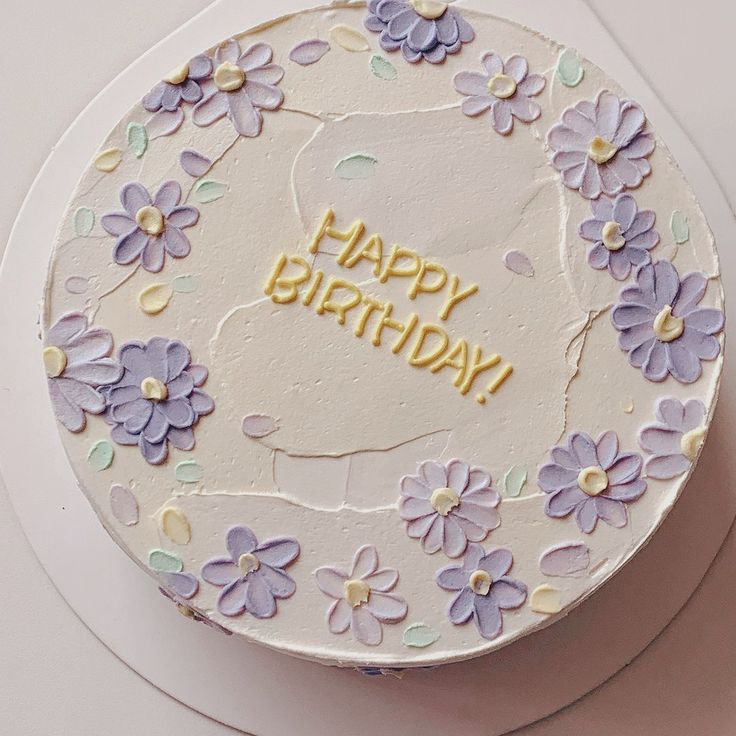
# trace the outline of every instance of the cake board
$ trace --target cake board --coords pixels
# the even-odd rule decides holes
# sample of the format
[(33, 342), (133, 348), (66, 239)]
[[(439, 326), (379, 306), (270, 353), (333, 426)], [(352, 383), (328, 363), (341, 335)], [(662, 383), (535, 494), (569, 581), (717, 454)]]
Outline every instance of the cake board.
[[(727, 380), (707, 449), (686, 493), (650, 546), (595, 597), (561, 623), (487, 658), (432, 671), (407, 673), (403, 679), (373, 678), (293, 660), (195, 626), (182, 619), (105, 535), (75, 485), (57, 436), (38, 427), (53, 427), (36, 355), (37, 345), (27, 327), (35, 320), (48, 251), (66, 197), (96, 142), (164, 65), (193, 49), (213, 43), (234, 30), (313, 3), (261, 3), (246, 9), (236, 2), (219, 2), (141, 59), (97, 98), (60, 143), (33, 188), (16, 224), (3, 271), (2, 314), (7, 336), (18, 349), (12, 365), (2, 365), (3, 413), (14, 419), (13, 437), (3, 438), (2, 467), (14, 503), (34, 549), (62, 594), (97, 636), (134, 669), (175, 698), (219, 720), (259, 735), (284, 732), (321, 733), (327, 727), (355, 735), (374, 730), (376, 710), (386, 713), (385, 726), (411, 734), (426, 733), (429, 722), (437, 733), (460, 727), (472, 733), (502, 733), (542, 717), (581, 696), (630, 661), (667, 623), (699, 582), (733, 518), (734, 504), (725, 481), (732, 471), (726, 451), (733, 421)], [(726, 205), (702, 162), (617, 51), (607, 60), (603, 52), (612, 44), (582, 4), (568, 3), (569, 11), (546, 14), (524, 3), (475, 2), (472, 6), (515, 18), (574, 46), (608, 69), (644, 103), (695, 187), (719, 241), (725, 243), (732, 227)], [(570, 17), (580, 24), (580, 38), (574, 38)], [(108, 581), (100, 598), (101, 581)]]

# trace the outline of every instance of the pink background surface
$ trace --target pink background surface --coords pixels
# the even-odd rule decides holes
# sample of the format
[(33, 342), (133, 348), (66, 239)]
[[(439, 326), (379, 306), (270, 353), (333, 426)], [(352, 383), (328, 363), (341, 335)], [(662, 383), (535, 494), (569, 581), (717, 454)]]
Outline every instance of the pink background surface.
[[(80, 733), (130, 734), (136, 730), (149, 735), (180, 733), (223, 734), (230, 730), (206, 720), (157, 691), (118, 661), (78, 620), (55, 591), (25, 541), (4, 493), (0, 493), (0, 551), (3, 557), (4, 624), (0, 647), (3, 654), (0, 717), (10, 732), (21, 734)], [(51, 2), (39, 2), (31, 19), (22, 7), (4, 10), (7, 27), (14, 29), (1, 52), (7, 63), (32, 56), (39, 65), (30, 95), (27, 74), (8, 75), (5, 81), (5, 103), (0, 111), (0, 152), (5, 163), (5, 185), (0, 193), (0, 242), (4, 242), (28, 185), (56, 140), (87, 101), (127, 64), (208, 3), (194, 0), (155, 4), (141, 0), (129, 0), (124, 7), (118, 2), (80, 0), (67, 8)], [(731, 534), (702, 585), (670, 627), (625, 671), (571, 708), (520, 733), (554, 735), (584, 731), (593, 736), (609, 734), (728, 734), (736, 727), (736, 671), (731, 662), (736, 636), (732, 613), (736, 610), (736, 591), (731, 581), (736, 552), (736, 537)], [(620, 0), (614, 9), (599, 0), (592, 1), (613, 34), (625, 39), (624, 49), (674, 113), (719, 176), (732, 204), (736, 203), (736, 144), (730, 137), (736, 113), (729, 66), (719, 59), (730, 43), (729, 29), (734, 13), (720, 0), (710, 0), (687, 12), (685, 2), (654, 0), (644, 4)], [(658, 17), (668, 28), (653, 40), (651, 29)], [(717, 503), (730, 489), (708, 494), (708, 502)], [(722, 251), (733, 246), (720, 242)], [(634, 28), (633, 16), (642, 20)]]

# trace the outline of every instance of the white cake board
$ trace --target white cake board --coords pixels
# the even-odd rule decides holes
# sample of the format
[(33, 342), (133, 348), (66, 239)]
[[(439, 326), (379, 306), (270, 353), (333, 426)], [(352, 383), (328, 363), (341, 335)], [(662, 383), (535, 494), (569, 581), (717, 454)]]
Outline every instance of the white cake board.
[[(651, 544), (596, 595), (564, 621), (487, 657), (437, 670), (409, 672), (400, 681), (392, 677), (375, 678), (299, 661), (185, 621), (105, 533), (78, 488), (65, 456), (52, 417), (32, 326), (38, 315), (38, 304), (55, 229), (77, 178), (106, 132), (159, 76), (159, 71), (233, 33), (280, 14), (316, 4), (309, 0), (220, 0), (140, 59), (109, 86), (86, 109), (55, 148), (30, 191), (13, 230), (0, 275), (0, 333), (11, 352), (0, 360), (1, 469), (15, 508), (36, 554), (62, 595), (95, 635), (141, 676), (186, 705), (224, 723), (259, 736), (346, 734), (352, 736), (375, 736), (375, 732), (419, 736), (461, 732), (468, 736), (495, 736), (538, 720), (579, 698), (617, 672), (645, 648), (683, 606), (706, 572), (736, 514), (736, 499), (727, 482), (736, 475), (732, 438), (736, 430), (736, 395), (728, 378), (732, 361), (727, 361), (721, 402), (703, 457), (684, 495)], [(736, 296), (736, 255), (728, 247), (735, 235), (730, 208), (707, 167), (678, 126), (582, 0), (557, 0), (552, 8), (535, 0), (476, 0), (465, 4), (519, 20), (579, 50), (609, 71), (641, 102), (693, 185), (722, 249), (725, 289)]]

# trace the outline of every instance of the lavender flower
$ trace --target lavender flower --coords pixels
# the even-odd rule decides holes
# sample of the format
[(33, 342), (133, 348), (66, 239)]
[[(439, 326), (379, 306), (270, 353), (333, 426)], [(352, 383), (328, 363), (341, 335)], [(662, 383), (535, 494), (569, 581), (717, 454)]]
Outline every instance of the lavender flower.
[(300, 555), (300, 546), (296, 539), (285, 537), (271, 538), (259, 544), (255, 534), (246, 526), (234, 526), (227, 532), (226, 545), (229, 556), (210, 559), (202, 568), (202, 576), (205, 581), (222, 588), (217, 601), (218, 610), (224, 615), (234, 617), (246, 612), (260, 619), (273, 617), (277, 611), (276, 600), (290, 598), (297, 588), (294, 581), (284, 570)]
[(588, 262), (593, 268), (601, 270), (607, 269), (616, 280), (626, 280), (630, 274), (632, 265), (637, 267), (651, 262), (649, 251), (659, 243), (659, 234), (653, 229), (656, 217), (652, 210), (639, 210), (634, 198), (628, 194), (620, 194), (613, 200), (605, 196), (591, 202), (591, 206), (594, 217), (582, 222), (579, 228), (579, 233), (581, 237), (595, 244), (588, 250)]
[(399, 596), (390, 594), (398, 582), (399, 575), (397, 570), (390, 568), (378, 568), (378, 554), (375, 547), (367, 545), (356, 550), (350, 572), (334, 567), (321, 567), (314, 572), (320, 590), (335, 600), (329, 609), (327, 618), (329, 630), (335, 634), (342, 634), (350, 628), (358, 641), (369, 646), (375, 646), (381, 643), (383, 636), (382, 623), (395, 623), (405, 618), (408, 608), (404, 599)]
[(142, 100), (143, 107), (150, 112), (156, 112), (162, 109), (171, 112), (177, 110), (184, 101), (191, 104), (201, 101), (203, 94), (200, 83), (211, 75), (213, 67), (211, 59), (204, 55), (197, 55), (188, 62), (179, 66), (174, 69), (156, 85), (152, 89)]
[(467, 95), (462, 104), (462, 110), (465, 115), (473, 117), (491, 110), (492, 124), (495, 130), (502, 135), (507, 135), (513, 130), (514, 118), (527, 123), (537, 120), (541, 114), (541, 107), (529, 98), (541, 93), (545, 86), (545, 78), (537, 74), (529, 74), (528, 63), (524, 57), (515, 54), (504, 62), (498, 54), (490, 52), (482, 56), (483, 72), (460, 72), (454, 78), (455, 89), (462, 94)]
[(611, 430), (602, 434), (595, 443), (587, 433), (575, 432), (570, 435), (566, 446), (556, 446), (551, 451), (552, 463), (542, 466), (539, 471), (538, 484), (543, 491), (548, 494), (545, 509), (548, 516), (555, 518), (565, 517), (574, 512), (577, 524), (583, 533), (591, 533), (595, 528), (599, 519), (616, 528), (626, 526), (628, 519), (626, 504), (638, 499), (646, 490), (647, 484), (641, 477), (642, 457), (635, 453), (620, 453), (618, 435)]
[(128, 183), (121, 189), (120, 199), (125, 211), (106, 214), (101, 219), (101, 225), (110, 234), (118, 238), (113, 252), (114, 261), (121, 265), (127, 265), (139, 258), (144, 269), (150, 272), (160, 272), (163, 267), (166, 253), (175, 258), (186, 257), (190, 251), (190, 242), (181, 230), (197, 224), (200, 212), (194, 207), (180, 204), (182, 194), (180, 185), (172, 180), (162, 184), (153, 198), (142, 184), (135, 182)]
[(264, 43), (256, 43), (242, 52), (237, 40), (230, 39), (219, 46), (216, 53), (216, 64), (212, 79), (204, 83), (204, 97), (193, 109), (193, 122), (199, 126), (209, 126), (227, 115), (239, 134), (246, 137), (257, 137), (261, 132), (263, 121), (261, 110), (277, 110), (283, 103), (284, 95), (276, 86), (283, 79), (284, 69), (271, 62), (273, 54), (270, 46)]
[(491, 476), (482, 469), (473, 467), (459, 460), (451, 460), (445, 465), (436, 461), (425, 461), (419, 467), (417, 475), (404, 476), (401, 481), (400, 515), (406, 522), (407, 533), (410, 537), (421, 539), (425, 553), (432, 554), (441, 549), (450, 557), (458, 557), (465, 551), (468, 541), (479, 542), (486, 538), (489, 532), (500, 525), (500, 517), (496, 509), (501, 499), (497, 491), (491, 488)]
[(621, 290), (619, 304), (612, 310), (612, 323), (620, 333), (619, 346), (628, 353), (631, 365), (641, 369), (644, 376), (650, 381), (661, 382), (670, 374), (679, 382), (688, 384), (697, 380), (702, 372), (701, 360), (714, 360), (720, 354), (721, 344), (714, 335), (723, 330), (725, 314), (719, 309), (697, 307), (706, 292), (707, 278), (698, 272), (690, 273), (681, 280), (675, 267), (667, 260), (639, 267), (636, 276), (636, 285)]
[(379, 43), (386, 52), (401, 50), (406, 60), (415, 64), (423, 59), (434, 64), (442, 63), (447, 55), (459, 52), (463, 44), (471, 42), (475, 37), (474, 31), (468, 22), (446, 2), (435, 0), (370, 0), (364, 24), (367, 29), (380, 34)]
[(563, 113), (562, 122), (552, 127), (548, 134), (548, 143), (553, 151), (552, 164), (561, 173), (564, 184), (571, 189), (577, 189), (586, 199), (597, 199), (602, 193), (613, 196), (629, 188), (638, 187), (645, 176), (651, 174), (651, 167), (646, 158), (654, 151), (655, 142), (652, 136), (644, 131), (646, 120), (643, 110), (633, 101), (620, 99), (609, 91), (602, 91), (594, 101), (581, 101)]
[(706, 408), (702, 401), (695, 399), (688, 400), (685, 404), (674, 398), (666, 398), (659, 401), (656, 410), (657, 423), (643, 427), (639, 434), (639, 445), (652, 455), (646, 462), (645, 469), (647, 476), (658, 479), (671, 479), (688, 471), (700, 452), (705, 437), (706, 429), (705, 424)]
[(119, 380), (123, 371), (122, 367), (110, 357), (113, 347), (112, 335), (108, 330), (98, 327), (90, 327), (84, 314), (74, 312), (63, 315), (45, 334), (43, 357), (52, 404), (57, 419), (71, 432), (80, 432), (87, 426), (85, 413), (100, 414), (105, 411), (105, 399), (98, 387)]
[(181, 450), (191, 450), (195, 443), (193, 428), (201, 416), (211, 413), (215, 407), (212, 398), (199, 388), (207, 379), (207, 369), (202, 366), (190, 364), (190, 351), (180, 341), (155, 336), (147, 342), (128, 342), (119, 349), (119, 360), (124, 370), (118, 381), (103, 389), (108, 405), (106, 420), (113, 425), (111, 436), (116, 443), (123, 445), (137, 445), (146, 461), (155, 465), (163, 463), (168, 455), (168, 443)]
[(527, 586), (522, 582), (507, 575), (513, 564), (513, 556), (509, 549), (495, 548), (488, 552), (479, 544), (471, 543), (468, 547), (462, 564), (458, 566), (448, 566), (439, 570), (436, 575), (437, 584), (444, 590), (459, 591), (450, 603), (448, 610), (448, 618), (455, 625), (466, 624), (472, 617), (480, 634), (485, 639), (492, 640), (501, 634), (503, 626), (502, 610), (515, 609), (523, 605), (527, 596)]

